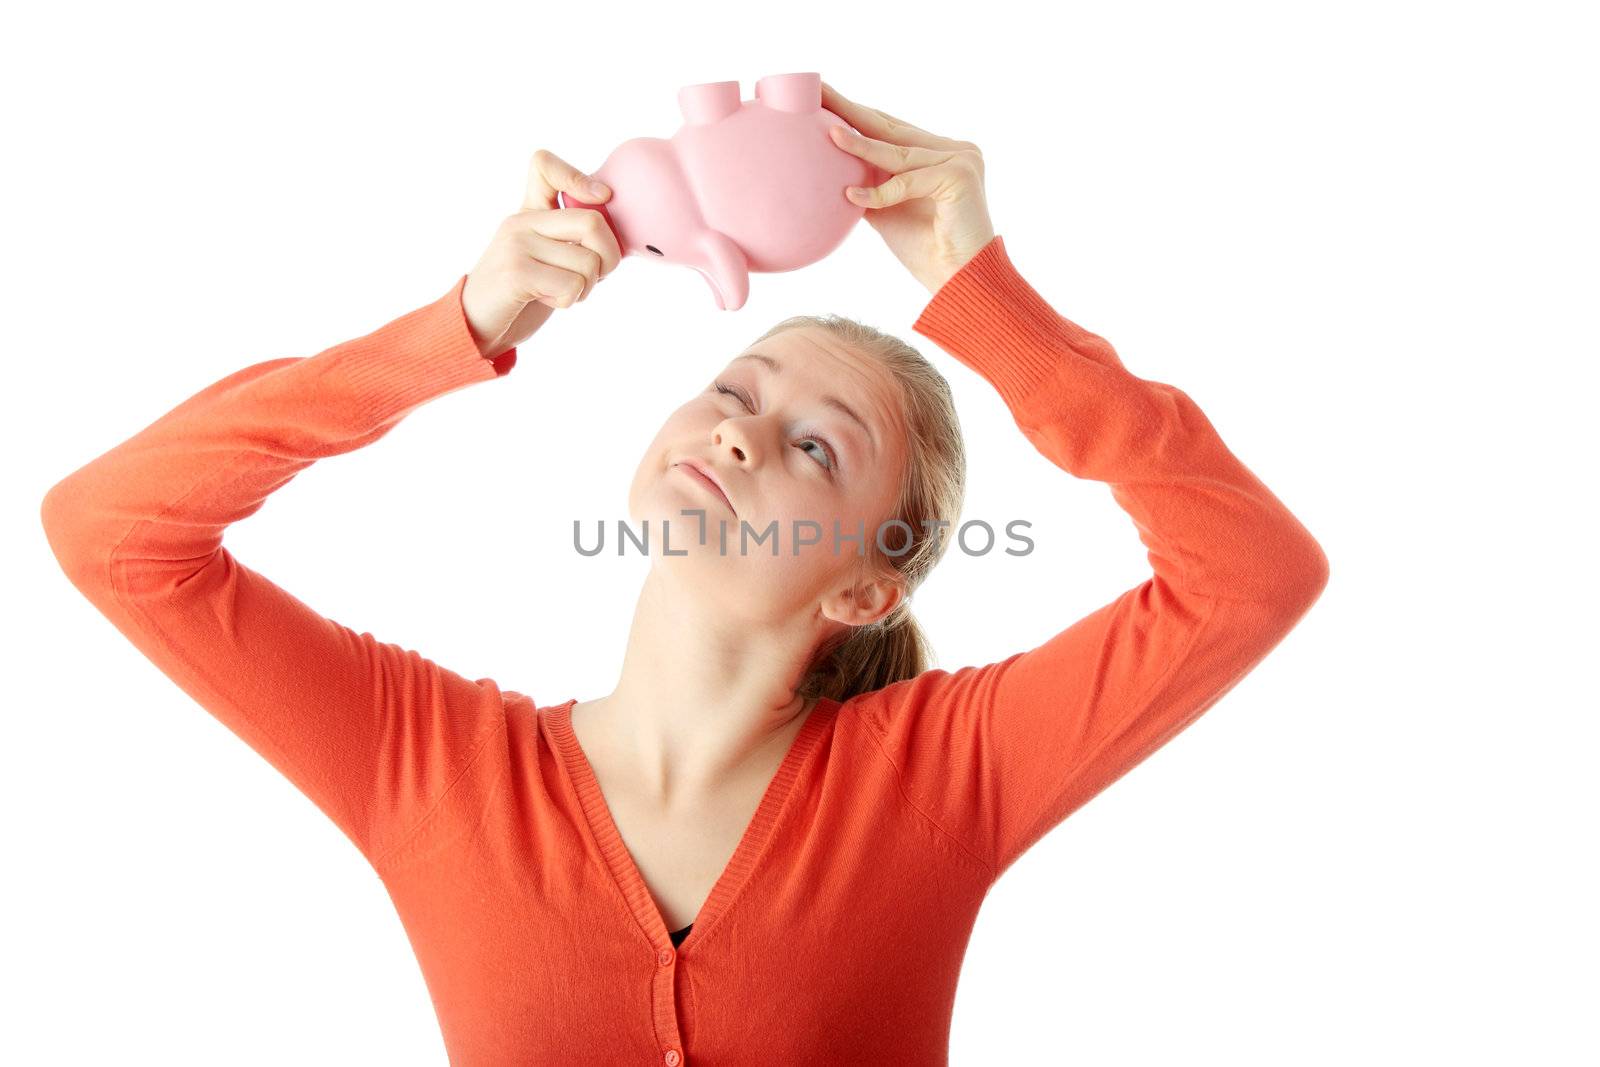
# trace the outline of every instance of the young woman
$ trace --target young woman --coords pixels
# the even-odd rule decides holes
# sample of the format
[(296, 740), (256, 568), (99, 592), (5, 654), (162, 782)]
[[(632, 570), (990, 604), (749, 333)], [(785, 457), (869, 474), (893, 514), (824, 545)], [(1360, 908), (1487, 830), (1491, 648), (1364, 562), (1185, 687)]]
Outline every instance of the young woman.
[[(966, 939), (988, 888), (1031, 844), (1212, 706), (1279, 642), (1319, 596), (1329, 572), (1318, 543), (1229, 450), (1186, 393), (1128, 372), (1109, 343), (1061, 316), (1020, 276), (989, 223), (979, 149), (854, 103), (825, 86), (824, 106), (853, 125), (836, 142), (894, 177), (859, 196), (868, 221), (932, 297), (912, 327), (993, 385), (1030, 443), (1066, 473), (1107, 483), (1148, 549), (1153, 576), (1034, 648), (984, 666), (931, 670), (908, 604), (959, 524), (965, 460), (946, 380), (905, 343), (847, 319), (800, 317), (777, 324), (669, 415), (643, 457), (628, 494), (635, 530), (652, 520), (651, 559), (615, 690), (592, 700), (545, 704), (331, 621), (235, 559), (222, 534), (312, 462), (374, 443), (420, 403), (511, 371), (519, 345), (555, 310), (583, 299), (620, 259), (599, 212), (555, 208), (558, 188), (597, 203), (574, 168), (544, 151), (535, 156), (527, 207), (504, 223), (480, 263), (439, 300), (314, 356), (258, 362), (223, 378), (52, 488), (42, 510), (51, 545), (74, 584), (163, 671), (304, 791), (349, 836), (388, 887), (429, 986), (452, 1063), (941, 1063)], [(820, 524), (820, 542), (738, 550), (740, 528), (790, 535), (796, 520)], [(672, 555), (660, 551), (661, 520), (676, 528)]]

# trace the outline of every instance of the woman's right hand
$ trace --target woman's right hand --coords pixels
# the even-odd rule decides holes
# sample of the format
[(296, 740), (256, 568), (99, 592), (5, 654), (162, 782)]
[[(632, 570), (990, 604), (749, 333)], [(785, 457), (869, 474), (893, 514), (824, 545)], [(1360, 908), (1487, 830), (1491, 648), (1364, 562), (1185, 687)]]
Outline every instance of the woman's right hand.
[(503, 220), (477, 265), (468, 274), (461, 297), (466, 319), (481, 354), (490, 359), (523, 342), (536, 331), (556, 308), (570, 306), (585, 299), (595, 284), (616, 267), (622, 257), (619, 244), (600, 212), (585, 208), (557, 208), (557, 190), (589, 203), (602, 203), (611, 197), (609, 187), (590, 188), (587, 176), (548, 151), (539, 148), (532, 157), (523, 209)]

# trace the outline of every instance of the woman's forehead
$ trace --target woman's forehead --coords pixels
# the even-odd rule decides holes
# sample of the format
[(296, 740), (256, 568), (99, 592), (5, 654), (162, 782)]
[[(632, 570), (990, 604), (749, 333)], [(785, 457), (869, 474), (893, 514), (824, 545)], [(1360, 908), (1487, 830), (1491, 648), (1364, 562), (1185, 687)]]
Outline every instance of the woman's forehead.
[(797, 326), (756, 343), (729, 362), (729, 369), (747, 369), (759, 375), (817, 392), (838, 395), (874, 428), (868, 432), (877, 440), (894, 435), (899, 424), (901, 388), (886, 366), (874, 358), (857, 352), (821, 330)]
[(747, 367), (791, 379), (803, 378), (814, 383), (836, 384), (841, 373), (855, 388), (873, 388), (881, 393), (888, 392), (893, 383), (887, 370), (878, 360), (860, 353), (820, 329), (805, 327), (795, 327), (753, 344), (729, 363), (730, 368)]

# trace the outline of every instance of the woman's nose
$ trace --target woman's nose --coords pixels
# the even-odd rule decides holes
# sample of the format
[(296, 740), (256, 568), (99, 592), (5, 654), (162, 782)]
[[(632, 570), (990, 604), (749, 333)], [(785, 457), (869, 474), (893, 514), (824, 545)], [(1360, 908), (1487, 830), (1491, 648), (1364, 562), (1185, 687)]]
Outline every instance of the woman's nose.
[(713, 436), (714, 443), (719, 447), (726, 445), (731, 449), (736, 460), (742, 463), (749, 457), (749, 441), (736, 431), (723, 428), (714, 431)]

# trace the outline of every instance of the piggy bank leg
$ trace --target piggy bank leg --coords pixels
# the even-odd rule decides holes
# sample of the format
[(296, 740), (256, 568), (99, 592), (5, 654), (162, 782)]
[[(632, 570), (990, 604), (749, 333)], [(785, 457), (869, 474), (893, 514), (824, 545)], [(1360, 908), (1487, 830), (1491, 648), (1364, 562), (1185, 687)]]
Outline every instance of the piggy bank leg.
[(707, 125), (715, 123), (727, 116), (739, 111), (742, 105), (738, 81), (725, 81), (693, 85), (681, 88), (678, 95), (679, 107), (686, 123), (696, 125)]
[(768, 107), (778, 111), (807, 114), (821, 109), (821, 77), (819, 72), (807, 72), (765, 76), (757, 81), (755, 87), (756, 98)]

